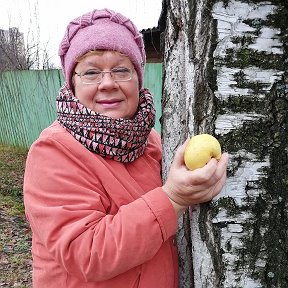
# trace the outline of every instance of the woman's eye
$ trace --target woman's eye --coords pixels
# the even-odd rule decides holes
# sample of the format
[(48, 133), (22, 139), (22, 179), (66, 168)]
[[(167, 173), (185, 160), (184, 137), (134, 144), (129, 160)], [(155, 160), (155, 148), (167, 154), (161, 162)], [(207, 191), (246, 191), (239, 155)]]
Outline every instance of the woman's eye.
[(111, 71), (118, 73), (127, 73), (131, 71), (127, 68), (123, 67), (118, 67), (120, 68), (115, 68)]
[(101, 71), (95, 70), (89, 70), (87, 71), (82, 75), (87, 76), (85, 75), (90, 76), (96, 76), (101, 74)]

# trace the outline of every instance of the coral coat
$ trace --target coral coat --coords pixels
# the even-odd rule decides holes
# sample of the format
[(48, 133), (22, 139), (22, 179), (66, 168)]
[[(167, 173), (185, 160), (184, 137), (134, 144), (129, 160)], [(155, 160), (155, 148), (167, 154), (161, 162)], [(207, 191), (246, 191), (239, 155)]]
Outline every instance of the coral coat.
[(44, 130), (37, 141), (32, 145), (28, 155), (24, 181), (24, 197), (26, 213), (33, 232), (32, 250), (33, 260), (33, 288), (58, 288), (62, 287), (77, 288), (91, 287), (104, 288), (128, 288), (132, 287), (149, 288), (178, 288), (177, 254), (174, 237), (177, 225), (177, 217), (170, 202), (161, 188), (162, 184), (160, 173), (161, 167), (161, 144), (159, 136), (154, 130), (150, 133), (148, 145), (143, 156), (131, 163), (122, 163), (105, 158), (89, 151), (55, 121), (50, 127)]

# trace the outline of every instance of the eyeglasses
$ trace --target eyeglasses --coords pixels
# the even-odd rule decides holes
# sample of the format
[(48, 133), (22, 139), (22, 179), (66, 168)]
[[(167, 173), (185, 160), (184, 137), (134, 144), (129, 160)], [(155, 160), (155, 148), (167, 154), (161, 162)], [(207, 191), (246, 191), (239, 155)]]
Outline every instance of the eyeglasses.
[(124, 67), (117, 67), (119, 68), (115, 68), (110, 71), (102, 71), (94, 69), (90, 69), (90, 70), (84, 72), (78, 73), (75, 70), (74, 74), (80, 77), (83, 84), (88, 84), (88, 85), (101, 83), (105, 73), (109, 73), (111, 78), (116, 82), (123, 82), (131, 80), (133, 71), (131, 69)]

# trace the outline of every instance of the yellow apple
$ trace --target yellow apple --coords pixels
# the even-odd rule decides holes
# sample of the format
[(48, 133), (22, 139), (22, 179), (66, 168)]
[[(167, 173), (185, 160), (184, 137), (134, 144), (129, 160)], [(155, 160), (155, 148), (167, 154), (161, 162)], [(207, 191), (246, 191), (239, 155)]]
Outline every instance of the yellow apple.
[(216, 138), (211, 135), (207, 134), (200, 134), (192, 137), (185, 148), (184, 155), (184, 160), (186, 167), (190, 170), (194, 170), (198, 168), (201, 168), (207, 164), (211, 158), (216, 158), (218, 161), (221, 157), (221, 148), (220, 144)]

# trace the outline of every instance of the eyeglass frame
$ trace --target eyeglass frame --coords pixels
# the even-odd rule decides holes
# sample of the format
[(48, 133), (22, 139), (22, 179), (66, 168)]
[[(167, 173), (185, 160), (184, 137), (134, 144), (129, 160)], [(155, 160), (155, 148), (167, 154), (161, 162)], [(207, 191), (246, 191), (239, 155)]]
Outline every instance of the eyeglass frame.
[[(133, 75), (133, 73), (135, 70), (136, 69), (132, 69), (125, 67), (120, 67), (129, 70), (130, 77), (129, 79), (121, 80), (115, 80), (113, 74), (111, 74), (118, 68), (114, 68), (111, 70), (109, 71), (103, 71), (97, 70), (97, 73), (98, 71), (101, 75), (100, 81), (93, 82), (89, 83), (87, 82), (83, 82), (82, 76), (84, 76), (87, 71), (86, 72), (82, 72), (78, 73), (75, 71), (74, 70), (74, 75), (76, 75), (80, 77), (82, 84), (88, 85), (92, 85), (99, 84), (102, 82), (105, 73), (109, 73), (111, 78), (116, 82), (126, 82), (131, 80)], [(112, 70), (114, 69), (115, 69), (114, 71)], [(91, 70), (93, 70), (92, 68)]]

